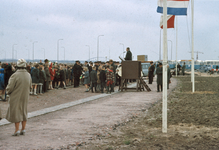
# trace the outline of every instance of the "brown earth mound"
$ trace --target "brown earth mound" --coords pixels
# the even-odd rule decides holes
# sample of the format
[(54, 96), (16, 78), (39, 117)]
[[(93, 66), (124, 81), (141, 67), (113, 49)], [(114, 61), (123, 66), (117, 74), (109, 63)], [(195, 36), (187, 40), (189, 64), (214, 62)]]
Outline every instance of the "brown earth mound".
[(219, 104), (219, 78), (203, 77), (196, 77), (196, 85), (195, 83), (196, 93), (191, 93), (192, 88), (191, 79), (190, 77), (182, 78), (178, 77), (179, 82), (178, 86), (168, 97), (168, 134), (163, 134), (161, 129), (162, 127), (162, 102), (160, 101), (152, 106), (148, 111), (145, 111), (129, 122), (123, 125), (118, 127), (113, 131), (109, 133), (110, 137), (103, 137), (102, 140), (94, 141), (85, 147), (81, 147), (78, 149), (101, 149), (112, 150), (116, 149), (123, 150), (131, 150), (135, 149), (144, 150), (177, 149), (181, 150), (194, 149), (202, 150), (215, 149), (219, 149), (219, 108), (218, 110)]

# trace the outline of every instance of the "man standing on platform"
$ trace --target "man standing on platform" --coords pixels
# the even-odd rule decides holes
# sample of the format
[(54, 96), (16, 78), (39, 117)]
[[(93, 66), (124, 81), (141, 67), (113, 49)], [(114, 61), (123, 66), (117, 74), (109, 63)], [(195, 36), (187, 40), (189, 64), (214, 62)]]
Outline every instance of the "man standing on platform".
[(132, 60), (132, 54), (129, 47), (127, 47), (126, 50), (127, 51), (126, 56), (124, 59), (127, 60)]
[(149, 80), (149, 84), (152, 84), (153, 80), (154, 72), (155, 68), (153, 64), (153, 61), (151, 61), (150, 64), (151, 66), (149, 68), (149, 75), (148, 73)]

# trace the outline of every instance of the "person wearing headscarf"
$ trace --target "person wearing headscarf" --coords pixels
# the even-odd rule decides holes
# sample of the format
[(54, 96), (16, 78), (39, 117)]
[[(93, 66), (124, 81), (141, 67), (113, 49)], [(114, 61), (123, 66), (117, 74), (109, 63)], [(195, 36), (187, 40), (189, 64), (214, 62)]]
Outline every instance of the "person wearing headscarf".
[[(17, 63), (17, 70), (10, 78), (8, 84), (6, 88), (6, 91), (9, 96), (9, 106), (7, 111), (6, 118), (9, 122), (14, 123), (15, 123), (15, 131), (13, 135), (13, 136), (24, 135), (25, 133), (25, 129), (27, 118), (27, 105), (29, 98), (29, 92), (32, 86), (32, 80), (30, 74), (27, 72), (26, 67), (26, 61), (23, 59), (19, 59)], [(22, 126), (21, 133), (19, 130), (19, 125), (21, 121)]]

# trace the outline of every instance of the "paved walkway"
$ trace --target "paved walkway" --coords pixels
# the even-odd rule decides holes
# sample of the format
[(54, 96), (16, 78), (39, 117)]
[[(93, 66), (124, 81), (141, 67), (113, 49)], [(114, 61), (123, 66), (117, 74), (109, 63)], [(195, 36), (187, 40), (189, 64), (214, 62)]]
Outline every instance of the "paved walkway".
[[(161, 92), (156, 92), (156, 81), (149, 87), (153, 90), (150, 92), (118, 92), (112, 95), (101, 94), (96, 96), (91, 97), (53, 107), (30, 113), (30, 117), (35, 117), (28, 120), (26, 130), (27, 132), (25, 136), (13, 137), (11, 135), (14, 131), (14, 124), (5, 125), (0, 127), (0, 149), (36, 149), (57, 148), (61, 146), (65, 146), (69, 144), (74, 144), (78, 142), (87, 142), (92, 139), (96, 135), (100, 134), (106, 136), (108, 130), (113, 130), (113, 126), (123, 122), (131, 117), (136, 114), (143, 109), (147, 109), (150, 105), (158, 100), (160, 100), (162, 96)], [(176, 80), (172, 79), (169, 92), (176, 86)], [(51, 111), (55, 112), (49, 113)], [(5, 121), (2, 122), (6, 123)]]

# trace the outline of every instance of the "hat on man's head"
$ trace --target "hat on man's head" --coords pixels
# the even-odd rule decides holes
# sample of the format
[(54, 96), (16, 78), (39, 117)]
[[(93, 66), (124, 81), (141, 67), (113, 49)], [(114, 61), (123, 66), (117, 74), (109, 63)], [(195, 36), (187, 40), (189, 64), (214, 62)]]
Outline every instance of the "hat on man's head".
[(17, 62), (17, 67), (26, 67), (26, 60), (22, 59), (19, 59)]

